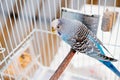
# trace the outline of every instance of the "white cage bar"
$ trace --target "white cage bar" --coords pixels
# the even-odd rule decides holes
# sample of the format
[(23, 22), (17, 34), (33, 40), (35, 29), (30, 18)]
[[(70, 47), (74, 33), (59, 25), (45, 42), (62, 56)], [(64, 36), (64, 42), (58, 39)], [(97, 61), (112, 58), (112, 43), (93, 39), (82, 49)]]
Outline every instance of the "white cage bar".
[[(114, 57), (120, 60), (120, 5), (118, 0), (0, 0), (0, 80), (49, 80), (49, 79), (62, 61), (69, 51), (70, 50), (70, 46), (69, 46), (60, 39), (57, 35), (52, 33), (50, 30), (50, 24), (52, 20), (62, 17), (61, 12), (62, 7), (71, 9), (76, 10), (81, 13), (91, 15), (98, 15), (100, 16), (99, 20), (99, 24), (97, 32), (97, 36), (104, 44)], [(120, 79), (116, 75), (103, 65), (94, 59), (80, 53), (79, 53), (74, 56), (74, 57), (65, 71), (62, 75), (61, 74), (60, 80), (84, 80), (82, 79), (89, 80), (118, 80)], [(105, 32), (101, 30), (101, 27), (103, 14), (106, 10), (107, 9), (108, 9), (113, 12), (113, 13), (118, 12), (118, 14), (115, 22), (111, 31), (109, 32)], [(120, 71), (120, 61), (113, 63)]]

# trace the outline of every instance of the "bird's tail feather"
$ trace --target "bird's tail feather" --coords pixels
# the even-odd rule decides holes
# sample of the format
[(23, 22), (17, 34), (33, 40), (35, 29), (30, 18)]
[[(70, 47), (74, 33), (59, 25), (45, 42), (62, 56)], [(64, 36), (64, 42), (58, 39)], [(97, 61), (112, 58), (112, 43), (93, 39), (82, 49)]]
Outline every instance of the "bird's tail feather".
[(101, 64), (102, 63), (115, 73), (119, 78), (120, 76), (120, 72), (118, 70), (111, 62), (107, 61), (101, 61), (100, 59)]

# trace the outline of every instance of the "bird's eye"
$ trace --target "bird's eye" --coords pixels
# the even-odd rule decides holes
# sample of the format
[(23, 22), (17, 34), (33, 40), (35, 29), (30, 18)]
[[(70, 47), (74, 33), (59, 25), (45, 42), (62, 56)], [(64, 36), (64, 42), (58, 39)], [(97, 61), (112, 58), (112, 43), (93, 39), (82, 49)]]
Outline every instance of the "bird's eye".
[(60, 28), (58, 25), (57, 28)]

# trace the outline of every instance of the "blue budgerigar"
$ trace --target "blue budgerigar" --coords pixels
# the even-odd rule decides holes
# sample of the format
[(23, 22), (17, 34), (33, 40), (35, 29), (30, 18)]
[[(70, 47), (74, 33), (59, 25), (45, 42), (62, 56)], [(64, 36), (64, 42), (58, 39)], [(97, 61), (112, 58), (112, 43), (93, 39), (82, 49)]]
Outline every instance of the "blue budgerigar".
[(67, 19), (63, 18), (59, 19), (55, 19), (51, 24), (52, 28), (52, 31), (59, 33), (58, 34), (62, 39), (63, 40), (71, 46), (72, 48), (73, 49), (81, 53), (85, 54), (98, 60), (106, 66), (111, 70), (118, 76), (120, 77), (120, 73), (117, 69), (111, 62), (113, 62), (117, 61), (117, 60), (111, 57), (106, 56), (104, 50), (105, 50), (109, 53), (110, 53), (104, 46), (102, 42), (95, 36), (97, 35), (95, 35), (82, 23), (80, 21)]

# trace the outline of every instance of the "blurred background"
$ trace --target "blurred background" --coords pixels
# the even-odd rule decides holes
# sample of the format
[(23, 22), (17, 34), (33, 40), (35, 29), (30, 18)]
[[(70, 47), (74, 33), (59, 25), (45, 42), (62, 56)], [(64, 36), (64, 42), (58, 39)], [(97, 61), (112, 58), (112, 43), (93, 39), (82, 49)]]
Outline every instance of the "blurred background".
[[(0, 80), (49, 80), (49, 79), (62, 61), (69, 51), (70, 50), (70, 46), (65, 43), (55, 34), (51, 33), (50, 29), (50, 25), (51, 21), (57, 18), (61, 18), (62, 17), (61, 13), (62, 13), (61, 9), (63, 8), (70, 9), (74, 12), (74, 10), (76, 10), (75, 12), (78, 13), (90, 15), (98, 15), (99, 19), (97, 27), (98, 27), (96, 36), (103, 42), (105, 46), (111, 53), (115, 58), (119, 60), (120, 58), (120, 24), (119, 26), (120, 20), (120, 1), (118, 0), (0, 0)], [(80, 53), (79, 53), (74, 56), (74, 57), (69, 65), (62, 75), (61, 74), (60, 80), (119, 80), (119, 78), (107, 68), (103, 65), (94, 59)], [(113, 63), (120, 71), (120, 61)], [(108, 9), (107, 16), (108, 22), (107, 22), (103, 24), (104, 20), (104, 17), (106, 20), (106, 16), (105, 13)], [(106, 28), (103, 27), (107, 27), (107, 31)], [(90, 21), (92, 21), (91, 18)]]

